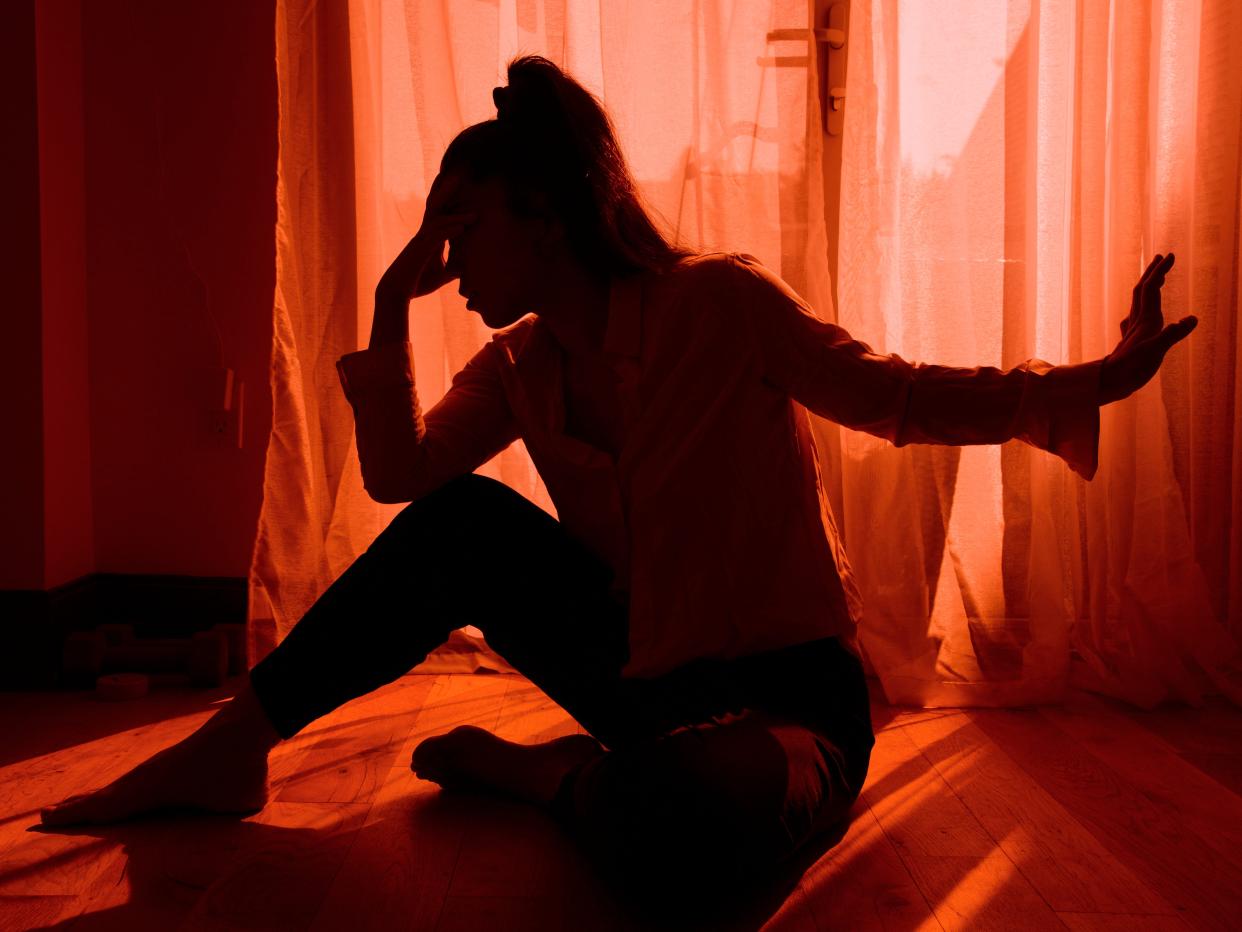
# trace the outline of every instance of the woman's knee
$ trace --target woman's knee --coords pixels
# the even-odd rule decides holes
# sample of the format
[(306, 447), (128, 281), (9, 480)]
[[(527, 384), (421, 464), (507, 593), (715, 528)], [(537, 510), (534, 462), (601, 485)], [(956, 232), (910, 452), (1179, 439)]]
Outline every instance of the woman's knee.
[(394, 520), (410, 517), (424, 519), (441, 515), (459, 518), (464, 514), (492, 509), (502, 502), (509, 502), (522, 497), (502, 483), (488, 477), (472, 473), (454, 478), (406, 505)]
[(498, 529), (511, 524), (519, 517), (529, 517), (529, 508), (544, 513), (508, 486), (493, 479), (475, 474), (468, 474), (455, 478), (406, 505), (375, 540), (372, 547), (400, 546), (404, 548), (417, 541), (433, 542), (441, 548), (478, 538), (489, 529)]

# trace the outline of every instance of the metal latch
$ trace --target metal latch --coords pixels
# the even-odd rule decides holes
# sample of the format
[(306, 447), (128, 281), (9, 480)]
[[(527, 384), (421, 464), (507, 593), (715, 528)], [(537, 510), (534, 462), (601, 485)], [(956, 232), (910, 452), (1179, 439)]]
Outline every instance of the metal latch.
[[(832, 55), (844, 49), (846, 42), (846, 2), (837, 2), (827, 8), (828, 25), (824, 28), (779, 29), (770, 31), (767, 35), (767, 41), (808, 40), (825, 46), (819, 85), (823, 102), (823, 115), (825, 130), (829, 135), (838, 136), (843, 132), (843, 114), (846, 96), (845, 77), (845, 54)], [(807, 58), (808, 67), (813, 59)]]

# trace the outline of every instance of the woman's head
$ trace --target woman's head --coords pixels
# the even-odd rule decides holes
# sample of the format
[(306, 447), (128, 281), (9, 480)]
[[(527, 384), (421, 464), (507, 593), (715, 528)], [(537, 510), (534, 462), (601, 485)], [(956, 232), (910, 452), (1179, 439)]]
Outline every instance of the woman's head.
[[(466, 128), (452, 141), (441, 160), (441, 174), (460, 174), (470, 209), (486, 211), (501, 206), (510, 215), (491, 225), (491, 232), (480, 230), (477, 249), (468, 232), (457, 242), (450, 240), (449, 267), (454, 266), (454, 249), (458, 250), (457, 265), (476, 265), (467, 254), (477, 250), (488, 254), (477, 259), (499, 261), (491, 253), (507, 242), (506, 260), (516, 276), (518, 264), (532, 265), (525, 251), (554, 239), (590, 274), (602, 280), (646, 270), (663, 271), (691, 252), (669, 243), (645, 210), (626, 164), (607, 113), (591, 93), (546, 58), (525, 55), (508, 64), (508, 87), (493, 90), (498, 117)], [(482, 282), (466, 282), (466, 274), (506, 277), (504, 268), (487, 271), (478, 268), (461, 271), (464, 289)]]

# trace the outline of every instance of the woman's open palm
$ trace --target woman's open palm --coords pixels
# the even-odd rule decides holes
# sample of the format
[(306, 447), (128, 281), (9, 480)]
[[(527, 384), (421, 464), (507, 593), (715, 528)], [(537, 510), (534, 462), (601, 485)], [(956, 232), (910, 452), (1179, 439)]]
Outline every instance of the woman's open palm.
[(1173, 253), (1163, 256), (1157, 253), (1134, 288), (1130, 314), (1121, 324), (1122, 339), (1105, 359), (1101, 377), (1100, 403), (1106, 404), (1126, 397), (1147, 383), (1156, 373), (1169, 349), (1188, 335), (1197, 324), (1197, 318), (1189, 316), (1173, 324), (1165, 325), (1161, 307), (1161, 288), (1174, 262)]

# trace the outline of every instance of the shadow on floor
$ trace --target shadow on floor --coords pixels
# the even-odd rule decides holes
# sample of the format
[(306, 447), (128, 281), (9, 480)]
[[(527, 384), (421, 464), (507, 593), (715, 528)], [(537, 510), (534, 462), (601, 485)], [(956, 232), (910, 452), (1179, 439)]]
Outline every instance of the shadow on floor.
[[(31, 832), (96, 838), (110, 851), (84, 869), (77, 902), (88, 901), (87, 911), (40, 928), (92, 932), (101, 930), (243, 925), (249, 928), (307, 928), (313, 924), (349, 852), (359, 839), (366, 808), (352, 809), (323, 809), (313, 826), (293, 828), (227, 817), (166, 812), (119, 825), (53, 829), (31, 828)], [(689, 890), (674, 903), (640, 902), (601, 881), (599, 907), (637, 929), (758, 930), (779, 911), (806, 871), (844, 836), (848, 821), (813, 839), (773, 877), (728, 895)], [(434, 794), (398, 820), (418, 834), (428, 830), (443, 841), (462, 836), (490, 815), (468, 800)], [(356, 907), (357, 928), (371, 927), (382, 915), (369, 915), (371, 907), (393, 899), (382, 864), (371, 864), (350, 872), (349, 899)], [(408, 922), (424, 908), (432, 909), (410, 928), (433, 928), (448, 885), (424, 876), (405, 916)], [(567, 884), (582, 880), (576, 869), (559, 874)], [(412, 863), (397, 870), (401, 874), (424, 874)], [(445, 845), (450, 865), (458, 856), (452, 844)], [(546, 817), (522, 805), (530, 819)], [(520, 854), (524, 846), (519, 836), (513, 853)]]

